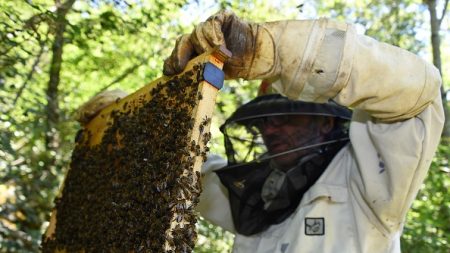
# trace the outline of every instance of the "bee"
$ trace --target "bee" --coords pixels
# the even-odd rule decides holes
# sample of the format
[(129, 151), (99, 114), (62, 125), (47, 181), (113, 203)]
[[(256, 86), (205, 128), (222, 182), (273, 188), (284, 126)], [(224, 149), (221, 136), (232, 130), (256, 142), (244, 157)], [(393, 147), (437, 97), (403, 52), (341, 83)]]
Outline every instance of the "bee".
[(195, 149), (194, 149), (196, 157), (197, 155), (198, 157), (201, 153), (201, 150), (199, 145), (197, 145), (199, 144), (195, 145)]

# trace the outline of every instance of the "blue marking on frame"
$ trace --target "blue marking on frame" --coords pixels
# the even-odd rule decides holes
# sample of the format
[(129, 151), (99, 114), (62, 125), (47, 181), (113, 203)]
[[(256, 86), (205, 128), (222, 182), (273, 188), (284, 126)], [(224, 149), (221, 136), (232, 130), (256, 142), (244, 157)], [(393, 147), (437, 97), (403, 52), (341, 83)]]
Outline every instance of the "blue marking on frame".
[(209, 62), (207, 62), (204, 67), (203, 76), (205, 81), (206, 81), (215, 87), (220, 90), (223, 86), (224, 78), (225, 76), (223, 71), (213, 64)]

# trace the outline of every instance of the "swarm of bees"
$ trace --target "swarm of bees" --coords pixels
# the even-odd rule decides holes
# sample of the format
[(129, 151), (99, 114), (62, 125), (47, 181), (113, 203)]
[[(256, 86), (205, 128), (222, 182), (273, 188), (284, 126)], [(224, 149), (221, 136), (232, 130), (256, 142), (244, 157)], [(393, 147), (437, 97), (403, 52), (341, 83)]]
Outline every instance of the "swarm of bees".
[[(151, 100), (139, 99), (140, 107), (134, 107), (127, 103), (123, 104), (122, 111), (116, 110), (111, 112), (111, 120), (100, 145), (89, 147), (88, 142), (92, 134), (85, 130), (77, 138), (77, 145), (73, 152), (71, 167), (66, 177), (61, 197), (55, 200), (57, 219), (55, 233), (52, 238), (43, 238), (42, 248), (43, 252), (55, 252), (61, 249), (70, 252), (192, 252), (196, 238), (196, 217), (193, 209), (197, 202), (201, 191), (200, 181), (200, 173), (192, 171), (196, 155), (206, 159), (206, 150), (189, 139), (194, 123), (192, 112), (200, 98), (198, 85), (202, 78), (202, 65), (195, 65), (193, 69), (165, 83), (160, 83), (150, 91)], [(203, 133), (209, 119), (201, 123), (202, 141), (205, 145), (210, 138), (210, 133)]]

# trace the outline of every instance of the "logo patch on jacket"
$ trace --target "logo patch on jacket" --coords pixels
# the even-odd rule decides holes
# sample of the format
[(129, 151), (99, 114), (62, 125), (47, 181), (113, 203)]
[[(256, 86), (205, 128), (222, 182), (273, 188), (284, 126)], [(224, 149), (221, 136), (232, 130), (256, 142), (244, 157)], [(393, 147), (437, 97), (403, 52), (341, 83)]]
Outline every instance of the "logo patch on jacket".
[(324, 235), (325, 233), (325, 222), (323, 217), (318, 218), (314, 218), (306, 217), (305, 220), (305, 235), (317, 236)]

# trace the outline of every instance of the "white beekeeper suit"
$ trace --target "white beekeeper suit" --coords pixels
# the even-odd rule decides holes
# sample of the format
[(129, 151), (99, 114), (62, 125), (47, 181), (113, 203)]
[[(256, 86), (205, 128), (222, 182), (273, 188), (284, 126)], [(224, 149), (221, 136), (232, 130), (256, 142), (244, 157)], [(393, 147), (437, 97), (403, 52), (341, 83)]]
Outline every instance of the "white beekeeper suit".
[[(298, 41), (293, 37), (275, 50), (284, 58), (275, 60), (282, 72), (277, 76), (280, 81), (276, 90), (292, 99), (321, 102), (331, 99), (354, 110), (350, 128), (350, 143), (339, 151), (320, 178), (304, 195), (295, 212), (280, 224), (270, 226), (266, 231), (250, 236), (236, 234), (233, 252), (262, 253), (266, 252), (295, 253), (320, 252), (324, 253), (379, 252), (400, 252), (400, 238), (406, 214), (424, 179), (438, 144), (444, 121), (440, 92), (441, 78), (436, 68), (414, 55), (404, 50), (355, 33), (353, 26), (322, 19), (313, 21), (287, 21), (285, 26), (298, 26)], [(203, 166), (203, 191), (198, 209), (206, 219), (233, 232), (233, 224), (226, 190), (213, 171), (226, 165), (226, 161), (213, 155)], [(284, 36), (297, 36), (295, 33), (270, 33), (270, 22), (267, 26), (270, 36), (277, 37), (276, 41), (282, 41)], [(267, 77), (267, 70), (262, 76)], [(301, 56), (294, 53), (301, 52)]]

